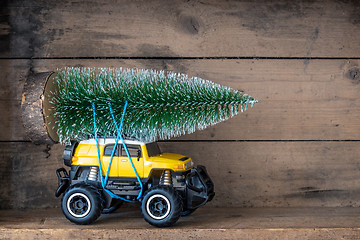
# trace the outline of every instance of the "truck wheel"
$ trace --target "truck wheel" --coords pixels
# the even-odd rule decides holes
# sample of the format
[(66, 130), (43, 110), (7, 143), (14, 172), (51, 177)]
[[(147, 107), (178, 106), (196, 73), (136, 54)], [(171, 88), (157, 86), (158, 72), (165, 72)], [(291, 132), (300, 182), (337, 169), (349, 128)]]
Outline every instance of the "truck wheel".
[(152, 225), (159, 227), (167, 227), (173, 225), (180, 217), (181, 212), (182, 208), (182, 204), (179, 196), (174, 189), (167, 187), (156, 187), (148, 190), (144, 195), (142, 202), (141, 210), (145, 220)]
[(84, 184), (77, 184), (72, 186), (64, 193), (61, 204), (62, 210), (67, 219), (77, 224), (89, 224), (95, 221), (100, 215), (102, 211), (103, 207), (103, 203), (101, 195), (97, 188), (93, 186)]

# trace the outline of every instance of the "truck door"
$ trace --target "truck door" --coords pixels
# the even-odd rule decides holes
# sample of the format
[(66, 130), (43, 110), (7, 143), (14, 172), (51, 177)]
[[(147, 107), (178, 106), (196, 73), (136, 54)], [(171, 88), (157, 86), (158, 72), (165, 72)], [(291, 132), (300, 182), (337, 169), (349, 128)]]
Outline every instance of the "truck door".
[[(144, 177), (143, 176), (143, 171), (144, 165), (143, 154), (142, 154), (140, 145), (136, 145), (128, 144), (126, 146), (129, 152), (131, 159), (140, 178)], [(129, 160), (124, 147), (125, 146), (121, 145), (121, 153), (119, 157), (118, 168), (119, 166), (119, 176), (122, 177), (127, 177), (136, 178), (133, 168)]]
[[(102, 162), (102, 167), (103, 175), (105, 176), (107, 172), (107, 168), (108, 169), (111, 156), (114, 146), (114, 144), (109, 144), (104, 147)], [(111, 166), (109, 174), (109, 177), (118, 177), (119, 172), (118, 171), (119, 153), (119, 146), (120, 146), (119, 144), (115, 151)]]

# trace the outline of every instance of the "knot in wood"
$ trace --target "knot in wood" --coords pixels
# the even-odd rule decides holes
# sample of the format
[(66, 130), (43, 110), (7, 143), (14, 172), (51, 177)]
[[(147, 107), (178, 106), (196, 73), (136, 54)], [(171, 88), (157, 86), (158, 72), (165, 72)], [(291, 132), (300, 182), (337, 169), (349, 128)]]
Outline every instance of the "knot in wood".
[(350, 69), (349, 68), (347, 75), (348, 78), (354, 81), (356, 81), (356, 83), (359, 83), (360, 81), (360, 69), (358, 67), (354, 67)]

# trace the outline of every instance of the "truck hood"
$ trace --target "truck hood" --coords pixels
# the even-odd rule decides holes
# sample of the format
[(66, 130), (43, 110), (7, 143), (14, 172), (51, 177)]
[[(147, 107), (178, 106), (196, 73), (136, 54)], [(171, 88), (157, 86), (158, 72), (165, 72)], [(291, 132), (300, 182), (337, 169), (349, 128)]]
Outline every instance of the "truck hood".
[(183, 155), (172, 153), (163, 153), (161, 154), (156, 156), (150, 157), (151, 161), (183, 161), (189, 160), (190, 158)]

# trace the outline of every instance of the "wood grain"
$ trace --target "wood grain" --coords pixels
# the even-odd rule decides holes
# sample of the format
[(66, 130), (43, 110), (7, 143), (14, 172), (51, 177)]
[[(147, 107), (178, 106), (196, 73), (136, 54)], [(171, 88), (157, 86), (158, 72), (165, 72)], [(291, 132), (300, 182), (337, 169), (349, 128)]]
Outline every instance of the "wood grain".
[(339, 206), (359, 206), (360, 193), (359, 189), (360, 179), (358, 175), (360, 168), (359, 162), (354, 159), (359, 159), (359, 153), (360, 142), (215, 142), (211, 143), (207, 142), (202, 143), (196, 142), (179, 142), (175, 143), (161, 143), (162, 151), (175, 152), (192, 157), (197, 164), (207, 166), (208, 171), (214, 182), (216, 195), (215, 201), (209, 204), (213, 206), (269, 207), (293, 206), (326, 206), (330, 207)]
[[(360, 155), (360, 142), (211, 142), (163, 142), (159, 144), (163, 151), (179, 153), (192, 157), (196, 164), (205, 165), (214, 182), (216, 195), (213, 201), (208, 204), (209, 207), (282, 207), (286, 206), (297, 207), (360, 207), (359, 174), (360, 167), (358, 159)], [(51, 146), (28, 143), (0, 143), (1, 154), (0, 181), (0, 208), (34, 208), (59, 207), (60, 199), (55, 198), (54, 193), (57, 187), (56, 169), (64, 166), (62, 160), (63, 146), (58, 144)]]
[(0, 141), (15, 140), (22, 140), (27, 139), (23, 126), (21, 116), (22, 116), (21, 111), (22, 89), (23, 91), (24, 82), (27, 76), (30, 69), (29, 60), (0, 60), (0, 113)]
[(164, 150), (191, 156), (197, 163), (206, 165), (214, 181), (217, 195), (208, 206), (231, 207), (263, 207), (360, 206), (359, 176), (360, 88), (360, 1), (267, 1), (263, 0), (247, 1), (168, 1), (164, 0), (146, 1), (106, 0), (100, 1), (13, 0), (0, 3), (0, 208), (35, 208), (58, 207), (60, 200), (53, 195), (57, 185), (55, 169), (63, 166), (61, 158), (63, 149), (62, 145), (35, 145), (28, 141), (21, 118), (21, 104), (24, 81), (30, 73), (53, 71), (64, 66), (150, 68), (160, 70), (180, 72), (210, 80), (237, 89), (241, 89), (261, 101), (253, 108), (225, 122), (196, 133), (178, 138), (179, 142), (160, 142)]
[(72, 1), (18, 0), (8, 2), (8, 11), (2, 14), (3, 21), (0, 57), (20, 57), (24, 58), (37, 57), (173, 57), (250, 57), (254, 56), (271, 57), (300, 57), (304, 58), (319, 57), (358, 57), (360, 53), (360, 20), (358, 12), (360, 6), (358, 1), (267, 1), (263, 0), (251, 1), (167, 1), (163, 0), (151, 1), (116, 1), (110, 0), (100, 1)]
[(51, 148), (47, 145), (37, 145), (27, 142), (18, 142), (16, 143), (0, 143), (1, 154), (0, 159), (1, 165), (0, 169), (1, 183), (0, 193), (1, 197), (0, 204), (0, 208), (42, 208), (59, 206), (59, 200), (55, 196), (55, 191), (58, 185), (55, 170), (63, 165), (62, 156), (63, 146), (59, 145), (55, 145)]
[[(52, 83), (52, 77), (53, 72), (43, 72), (36, 74), (32, 73), (28, 75), (25, 81), (22, 95), (21, 104), (22, 122), (24, 127), (25, 133), (29, 140), (36, 144), (53, 144), (54, 140), (51, 138), (53, 131), (49, 131), (49, 129), (52, 129), (52, 125), (48, 124), (44, 117), (49, 115), (47, 115), (44, 110), (45, 106), (48, 106), (48, 101), (46, 96), (45, 98), (45, 90), (49, 91), (50, 82)], [(56, 142), (58, 142), (58, 138), (56, 138)], [(54, 135), (57, 137), (57, 134)]]
[[(350, 77), (349, 72), (353, 69), (359, 69), (360, 60), (312, 60), (305, 64), (302, 60), (158, 60), (32, 60), (33, 71), (38, 72), (49, 71), (66, 66), (101, 67), (128, 67), (149, 68), (170, 70), (204, 78), (236, 89), (240, 89), (260, 100), (252, 109), (218, 125), (179, 138), (181, 140), (358, 140), (360, 129), (360, 101), (358, 97), (360, 89), (360, 79)], [(4, 85), (3, 90), (3, 99), (0, 103), (0, 110), (5, 113), (2, 117), (0, 137), (1, 141), (27, 140), (27, 137), (22, 126), (20, 110), (21, 92), (29, 65), (28, 60), (1, 60), (1, 71), (6, 74), (0, 76), (1, 81)]]

